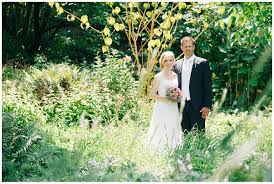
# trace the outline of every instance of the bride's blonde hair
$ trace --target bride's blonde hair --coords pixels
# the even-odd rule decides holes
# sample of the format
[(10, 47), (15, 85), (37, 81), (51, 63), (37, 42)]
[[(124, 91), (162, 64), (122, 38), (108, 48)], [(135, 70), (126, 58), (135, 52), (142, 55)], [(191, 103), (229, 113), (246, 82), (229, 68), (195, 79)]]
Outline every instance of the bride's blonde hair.
[(171, 56), (175, 62), (175, 57), (173, 52), (171, 51), (165, 51), (165, 53), (164, 51), (160, 57), (160, 66), (161, 70), (164, 66), (163, 63), (164, 65), (164, 57), (169, 56)]

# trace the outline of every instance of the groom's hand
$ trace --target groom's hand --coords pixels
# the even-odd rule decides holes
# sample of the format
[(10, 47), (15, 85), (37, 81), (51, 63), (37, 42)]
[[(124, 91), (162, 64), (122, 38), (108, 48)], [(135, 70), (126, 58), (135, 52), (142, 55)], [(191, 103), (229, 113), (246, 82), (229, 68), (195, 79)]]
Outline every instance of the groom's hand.
[(207, 115), (208, 116), (210, 109), (206, 107), (204, 107), (199, 111), (202, 112), (202, 118), (205, 119), (206, 119)]

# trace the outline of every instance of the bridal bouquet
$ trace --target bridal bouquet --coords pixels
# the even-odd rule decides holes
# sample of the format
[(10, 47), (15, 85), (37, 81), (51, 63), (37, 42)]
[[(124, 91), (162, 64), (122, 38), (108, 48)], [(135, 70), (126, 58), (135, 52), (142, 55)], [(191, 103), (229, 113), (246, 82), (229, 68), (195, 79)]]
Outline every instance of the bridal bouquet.
[(172, 88), (168, 88), (166, 96), (167, 96), (168, 100), (172, 101), (173, 102), (180, 102), (182, 98), (182, 93), (180, 89), (176, 87), (170, 87)]

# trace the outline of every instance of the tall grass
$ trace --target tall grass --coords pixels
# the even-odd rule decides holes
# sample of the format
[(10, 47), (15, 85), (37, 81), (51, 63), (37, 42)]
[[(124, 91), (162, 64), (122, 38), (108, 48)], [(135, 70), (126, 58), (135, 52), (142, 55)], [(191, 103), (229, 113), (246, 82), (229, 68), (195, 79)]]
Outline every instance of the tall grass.
[(3, 181), (271, 181), (272, 142), (271, 107), (264, 111), (259, 111), (256, 104), (250, 113), (246, 112), (227, 113), (219, 108), (223, 102), (218, 103), (206, 122), (206, 133), (192, 132), (183, 137), (183, 144), (174, 151), (160, 152), (144, 147), (154, 102), (138, 99), (138, 85), (131, 76), (129, 63), (124, 63), (114, 55), (108, 58), (105, 62), (98, 60), (98, 65), (92, 71), (68, 65), (50, 65), (43, 69), (32, 68), (20, 77), (12, 76), (12, 80), (7, 76), (3, 82)]

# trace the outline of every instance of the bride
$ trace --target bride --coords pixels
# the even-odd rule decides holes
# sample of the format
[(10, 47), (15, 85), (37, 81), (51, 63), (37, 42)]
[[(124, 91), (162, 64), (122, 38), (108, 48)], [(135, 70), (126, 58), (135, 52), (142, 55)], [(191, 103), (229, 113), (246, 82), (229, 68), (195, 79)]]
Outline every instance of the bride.
[(174, 53), (170, 51), (166, 51), (161, 55), (160, 59), (160, 63), (161, 71), (155, 75), (153, 84), (150, 95), (150, 98), (154, 99), (155, 101), (152, 117), (148, 134), (148, 143), (157, 147), (161, 150), (167, 147), (170, 148), (176, 148), (180, 144), (181, 140), (181, 127), (179, 123), (179, 111), (177, 102), (173, 102), (169, 100), (166, 95), (169, 88), (174, 87), (178, 87), (177, 74), (172, 71), (172, 67), (175, 61)]

